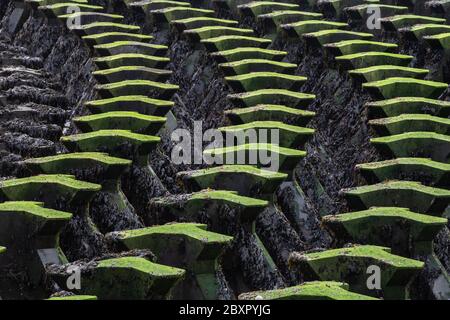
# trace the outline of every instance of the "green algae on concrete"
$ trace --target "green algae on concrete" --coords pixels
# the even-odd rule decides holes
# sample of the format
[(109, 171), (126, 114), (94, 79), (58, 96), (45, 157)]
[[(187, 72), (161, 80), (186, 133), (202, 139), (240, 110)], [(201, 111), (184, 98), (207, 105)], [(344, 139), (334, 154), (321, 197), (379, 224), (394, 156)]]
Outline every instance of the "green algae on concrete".
[(152, 68), (152, 67), (161, 68), (165, 67), (170, 61), (170, 59), (166, 57), (162, 57), (142, 54), (136, 53), (129, 53), (125, 54), (121, 54), (109, 56), (102, 57), (98, 57), (93, 59), (94, 63), (101, 69), (105, 69), (116, 68), (126, 66), (140, 66)]
[(126, 95), (139, 95), (148, 96), (152, 98), (163, 99), (170, 99), (175, 93), (179, 89), (178, 85), (171, 84), (152, 81), (146, 80), (126, 80), (122, 81), (100, 85), (97, 85), (95, 88), (100, 96), (103, 98), (109, 98), (121, 96)]
[(80, 204), (89, 200), (96, 192), (101, 190), (101, 186), (97, 184), (76, 180), (74, 176), (68, 175), (39, 175), (30, 177), (12, 179), (0, 181), (0, 198), (4, 201), (8, 200), (15, 201), (27, 200), (30, 201), (40, 201), (51, 203), (58, 201), (58, 198), (65, 198), (67, 202)]
[(281, 29), (290, 37), (300, 37), (304, 34), (330, 29), (337, 29), (341, 28), (342, 29), (348, 27), (348, 23), (334, 22), (322, 20), (306, 20), (304, 21), (300, 21), (288, 24), (281, 25)]
[(60, 141), (72, 152), (95, 152), (107, 150), (110, 154), (120, 156), (120, 147), (127, 145), (132, 147), (134, 152), (139, 156), (146, 156), (153, 150), (160, 141), (159, 137), (134, 133), (126, 130), (100, 130), (97, 131), (61, 137)]
[(321, 223), (328, 229), (343, 243), (354, 241), (361, 244), (372, 244), (390, 247), (394, 253), (403, 256), (414, 256), (418, 254), (425, 254), (427, 255), (432, 253), (432, 243), (437, 234), (447, 224), (447, 219), (438, 217), (415, 213), (406, 208), (392, 207), (374, 207), (367, 210), (347, 213), (343, 214), (324, 216)]
[(81, 279), (82, 286), (80, 292), (82, 294), (96, 295), (100, 300), (125, 299), (131, 299), (135, 300), (148, 299), (165, 299), (169, 298), (173, 287), (186, 275), (184, 270), (155, 263), (140, 257), (121, 257), (98, 261), (96, 266), (86, 273), (82, 272)]
[(166, 117), (160, 117), (148, 115), (140, 114), (136, 112), (114, 111), (116, 112), (110, 112), (73, 118), (75, 125), (83, 131), (81, 132), (88, 132), (100, 130), (115, 129), (119, 128), (128, 131), (147, 134), (156, 134), (166, 121)]
[(445, 19), (427, 16), (416, 15), (412, 14), (403, 14), (401, 15), (396, 15), (380, 19), (381, 24), (384, 29), (388, 31), (397, 31), (402, 28), (419, 24), (444, 24), (446, 20)]
[(329, 250), (320, 252), (303, 254), (299, 253), (293, 253), (290, 257), (290, 264), (296, 267), (302, 271), (305, 278), (309, 280), (313, 280), (318, 279), (326, 281), (342, 281), (348, 283), (350, 290), (359, 293), (373, 296), (379, 293), (373, 290), (368, 289), (366, 282), (368, 277), (367, 271), (369, 266), (375, 265), (379, 267), (381, 272), (381, 290), (383, 298), (388, 299), (405, 299), (407, 296), (407, 288), (408, 284), (411, 280), (424, 266), (423, 262), (391, 254), (389, 248), (369, 245), (356, 246)]
[(173, 20), (170, 24), (174, 26), (179, 32), (183, 32), (184, 30), (202, 28), (202, 27), (211, 26), (238, 27), (238, 21), (215, 18), (209, 17), (192, 17), (194, 18), (189, 18), (177, 20)]
[(173, 106), (174, 102), (166, 100), (155, 99), (144, 96), (133, 96), (127, 95), (106, 99), (100, 99), (87, 102), (84, 104), (92, 113), (97, 114), (105, 112), (123, 111), (136, 112), (142, 114), (159, 116), (163, 116), (167, 114)]
[(119, 42), (130, 41), (139, 42), (137, 41), (143, 42), (147, 42), (153, 39), (153, 36), (133, 33), (125, 32), (104, 32), (102, 33), (94, 34), (82, 37), (83, 40), (90, 46), (108, 44), (106, 43)]
[(447, 188), (450, 186), (450, 164), (439, 162), (426, 158), (396, 158), (396, 159), (360, 164), (356, 165), (356, 169), (360, 171), (363, 176), (369, 183), (373, 183), (391, 180), (411, 180), (418, 181), (435, 186)]
[(94, 22), (94, 23), (75, 25), (71, 26), (71, 30), (75, 32), (79, 37), (98, 34), (102, 33), (113, 32), (139, 33), (141, 27), (132, 25), (118, 23), (104, 22)]
[(304, 107), (308, 105), (315, 99), (315, 95), (311, 94), (302, 93), (281, 89), (262, 89), (258, 90), (249, 92), (234, 94), (229, 94), (227, 97), (233, 104), (239, 107), (249, 107), (261, 104), (278, 104), (293, 108), (299, 108)]
[(425, 157), (430, 158), (436, 161), (445, 162), (450, 162), (450, 136), (433, 132), (419, 131), (417, 132), (407, 132), (405, 133), (371, 139), (371, 143), (379, 150), (379, 152), (388, 157)]
[(228, 76), (236, 75), (240, 75), (253, 72), (273, 72), (293, 74), (297, 67), (297, 65), (295, 64), (264, 59), (245, 59), (237, 61), (224, 63), (219, 64), (219, 68)]
[(283, 181), (287, 178), (287, 174), (262, 169), (249, 165), (224, 165), (200, 170), (181, 172), (177, 173), (177, 179), (187, 188), (189, 192), (193, 192), (209, 188), (219, 190), (224, 190), (237, 191), (240, 195), (249, 196), (272, 195)]
[(237, 210), (235, 219), (243, 223), (253, 223), (259, 213), (267, 207), (269, 201), (244, 196), (238, 195), (236, 191), (218, 190), (207, 189), (198, 192), (182, 195), (175, 195), (158, 198), (153, 198), (150, 202), (150, 208), (155, 207), (160, 211), (163, 208), (168, 211), (164, 213), (184, 220), (182, 221), (195, 221), (200, 217), (197, 215), (206, 213), (209, 217), (208, 224), (211, 230), (223, 229), (221, 218), (222, 207), (226, 207)]
[(369, 125), (374, 128), (378, 135), (382, 136), (399, 134), (407, 132), (418, 131), (426, 131), (449, 135), (450, 133), (450, 119), (438, 117), (427, 114), (405, 114), (393, 117), (370, 120)]
[(365, 105), (368, 109), (369, 113), (369, 118), (380, 118), (397, 116), (403, 114), (429, 114), (441, 117), (450, 117), (450, 102), (446, 101), (431, 99), (420, 97), (398, 97), (389, 99), (372, 102), (370, 102)]
[[(299, 150), (287, 148), (265, 143), (250, 143), (236, 146), (204, 150), (204, 155), (210, 156), (222, 160), (222, 164), (249, 164), (264, 168), (275, 165), (281, 172), (290, 173), (302, 158), (306, 156), (306, 152)], [(261, 156), (265, 154), (267, 155), (267, 159), (263, 159)]]
[(148, 14), (151, 12), (150, 11), (163, 9), (173, 7), (191, 7), (191, 4), (188, 2), (175, 1), (161, 0), (146, 0), (142, 1), (138, 1), (134, 2), (134, 1), (129, 4), (129, 7), (133, 9), (137, 9), (139, 11), (144, 14)]
[(116, 41), (110, 43), (95, 45), (94, 47), (95, 51), (99, 53), (99, 55), (104, 56), (113, 56), (123, 54), (141, 54), (151, 56), (164, 56), (169, 48), (164, 45), (140, 42), (141, 41)]
[(183, 31), (183, 35), (184, 35), (193, 42), (216, 37), (229, 35), (246, 36), (251, 36), (254, 34), (253, 29), (248, 29), (232, 27), (222, 26), (207, 26), (194, 29), (190, 29)]
[[(252, 91), (264, 89), (281, 89), (293, 91), (299, 91), (301, 87), (307, 79), (306, 77), (274, 72), (260, 72), (250, 71), (249, 73), (226, 77), (225, 80), (230, 87), (236, 92)], [(264, 67), (260, 68), (264, 70)]]
[(309, 44), (315, 46), (322, 46), (330, 43), (334, 43), (342, 41), (355, 40), (371, 40), (373, 37), (373, 35), (369, 33), (357, 32), (344, 30), (334, 29), (327, 29), (329, 30), (324, 30), (316, 32), (309, 33), (303, 34), (303, 39)]
[(172, 74), (172, 71), (170, 70), (151, 68), (140, 66), (123, 66), (121, 67), (113, 68), (109, 69), (97, 70), (92, 73), (94, 77), (99, 83), (104, 84), (115, 82), (119, 82), (124, 79), (131, 80), (145, 80), (159, 82), (164, 82), (168, 80)]
[(186, 7), (172, 7), (163, 9), (156, 10), (152, 10), (151, 13), (155, 19), (156, 23), (170, 23), (171, 21), (190, 18), (197, 17), (213, 17), (215, 12), (212, 10), (194, 8)]
[(5, 251), (6, 253), (6, 248), (5, 247), (1, 247), (0, 245), (0, 254), (4, 253)]
[(348, 290), (349, 286), (345, 283), (330, 281), (310, 281), (299, 285), (280, 289), (249, 292), (240, 294), (238, 298), (240, 300), (376, 300), (375, 298), (355, 293)]
[(67, 14), (69, 10), (72, 11), (74, 10), (70, 8), (76, 7), (77, 9), (81, 11), (91, 11), (89, 12), (103, 10), (102, 6), (91, 5), (80, 3), (74, 4), (76, 3), (70, 2), (61, 2), (63, 3), (58, 3), (50, 5), (42, 6), (38, 6), (37, 10), (41, 10), (47, 15), (54, 18), (61, 15), (66, 14)]
[(386, 4), (372, 3), (365, 3), (367, 4), (356, 5), (358, 6), (348, 7), (344, 9), (344, 10), (349, 17), (353, 19), (361, 19), (366, 21), (374, 11), (369, 10), (378, 10), (375, 12), (379, 12), (380, 18), (387, 17), (404, 13), (408, 13), (408, 7), (404, 6), (399, 6)]
[[(277, 143), (283, 147), (294, 148), (303, 147), (306, 142), (314, 133), (314, 129), (307, 128), (290, 125), (282, 122), (270, 121), (257, 121), (239, 125), (237, 125), (217, 128), (228, 139), (228, 136), (236, 136), (238, 140), (241, 136), (245, 138), (237, 142), (242, 144), (251, 143), (251, 141), (262, 141), (264, 136), (267, 143)], [(277, 137), (278, 141), (271, 141), (270, 135), (272, 130), (277, 130)], [(256, 138), (256, 140), (252, 139)]]
[(324, 17), (321, 13), (309, 12), (305, 11), (287, 10), (278, 10), (269, 13), (263, 14), (257, 16), (257, 20), (266, 33), (270, 31), (276, 31), (280, 26), (284, 24), (288, 24), (300, 21), (311, 20), (318, 20)]
[(450, 191), (445, 189), (425, 186), (418, 182), (410, 181), (397, 181), (388, 181), (372, 185), (363, 186), (342, 190), (348, 202), (350, 207), (356, 210), (363, 210), (371, 207), (390, 206), (396, 206), (408, 208), (415, 212), (438, 216), (442, 216), (450, 200)]
[(278, 121), (285, 122), (289, 121), (295, 125), (304, 126), (315, 116), (315, 112), (292, 108), (281, 105), (260, 104), (252, 107), (232, 109), (224, 112), (225, 114), (232, 124), (241, 124), (256, 121)]
[(294, 10), (299, 8), (298, 4), (267, 1), (252, 1), (245, 4), (239, 5), (238, 4), (237, 8), (242, 14), (248, 16), (257, 17), (258, 15), (270, 13), (274, 11), (285, 10)]
[(225, 51), (235, 49), (242, 47), (252, 47), (265, 49), (270, 45), (272, 41), (268, 39), (261, 38), (248, 36), (244, 36), (226, 35), (227, 36), (222, 36), (201, 40), (201, 42), (206, 48), (208, 50), (212, 52), (221, 51)]
[(240, 47), (238, 48), (216, 52), (211, 53), (210, 56), (214, 58), (219, 63), (233, 62), (246, 59), (262, 59), (274, 61), (279, 61), (283, 59), (287, 54), (287, 52), (283, 51), (272, 50), (253, 47)]
[(52, 301), (84, 301), (95, 300), (99, 299), (95, 296), (89, 295), (71, 295), (67, 296), (57, 297), (52, 297), (45, 300)]
[(450, 50), (450, 32), (445, 32), (447, 33), (444, 33), (428, 36), (423, 37), (430, 45), (433, 48), (442, 49), (446, 51)]
[(420, 24), (418, 25), (413, 26), (410, 28), (406, 28), (401, 30), (405, 37), (412, 40), (419, 40), (423, 38), (425, 36), (429, 36), (444, 33), (450, 32), (450, 25), (442, 24)]
[(218, 269), (218, 260), (225, 250), (230, 244), (233, 238), (228, 236), (212, 232), (206, 230), (206, 225), (195, 223), (171, 223), (171, 224), (149, 227), (141, 229), (129, 230), (111, 233), (107, 235), (107, 239), (111, 242), (115, 243), (127, 250), (140, 249), (150, 249), (157, 257), (159, 263), (186, 269), (187, 272), (185, 281), (181, 284), (177, 291), (181, 291), (181, 298), (214, 299), (218, 298), (219, 281), (216, 276)]
[[(112, 157), (105, 153), (86, 152), (82, 153), (75, 153), (59, 154), (54, 156), (50, 156), (38, 158), (26, 159), (24, 162), (28, 169), (34, 174), (70, 174), (74, 171), (79, 170), (91, 170), (94, 168), (101, 168), (103, 179), (114, 179), (119, 177), (131, 164), (130, 160), (120, 158)], [(96, 171), (96, 174), (100, 175), (100, 172)]]
[(97, 12), (77, 12), (68, 14), (60, 15), (57, 17), (65, 23), (68, 21), (73, 21), (70, 23), (66, 24), (71, 31), (72, 25), (76, 28), (81, 25), (85, 25), (93, 23), (103, 22), (110, 23), (118, 23), (124, 19), (124, 16), (120, 15), (112, 14)]
[(436, 99), (448, 88), (448, 84), (441, 82), (409, 78), (394, 77), (388, 79), (365, 83), (362, 85), (376, 100), (387, 99), (398, 97), (420, 97)]
[(347, 40), (341, 41), (334, 43), (329, 43), (324, 45), (325, 48), (335, 56), (353, 54), (363, 52), (377, 51), (378, 52), (392, 52), (398, 49), (398, 45), (397, 44), (382, 42), (373, 41), (365, 40), (360, 40)]
[(368, 82), (377, 81), (396, 76), (401, 77), (406, 77), (423, 79), (430, 71), (427, 69), (422, 69), (406, 67), (395, 65), (377, 65), (368, 67), (351, 70), (348, 73), (353, 77), (357, 79), (362, 82)]
[[(389, 65), (406, 66), (412, 61), (413, 57), (409, 55), (398, 54), (382, 52), (363, 52), (359, 53), (339, 56), (335, 58), (338, 63), (346, 70), (354, 69), (371, 67), (379, 65)], [(384, 78), (383, 81), (387, 81)], [(399, 78), (401, 76), (396, 76)]]

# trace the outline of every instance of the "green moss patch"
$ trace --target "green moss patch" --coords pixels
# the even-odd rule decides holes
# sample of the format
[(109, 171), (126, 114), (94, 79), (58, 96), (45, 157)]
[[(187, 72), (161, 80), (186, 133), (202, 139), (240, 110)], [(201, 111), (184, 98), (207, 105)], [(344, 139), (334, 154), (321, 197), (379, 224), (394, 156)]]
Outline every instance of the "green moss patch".
[(184, 30), (191, 29), (195, 29), (204, 27), (209, 26), (213, 26), (236, 27), (238, 24), (238, 22), (234, 20), (228, 20), (209, 17), (195, 17), (193, 18), (189, 18), (171, 21), (171, 25), (175, 26), (175, 27), (179, 32), (183, 32)]
[(139, 132), (149, 134), (156, 134), (164, 124), (167, 118), (141, 114), (134, 112), (116, 111), (93, 115), (84, 116), (76, 118), (72, 121), (84, 132), (87, 132), (101, 130), (114, 129), (118, 128), (135, 132)]
[[(227, 83), (235, 92), (252, 91), (264, 89), (281, 89), (293, 91), (298, 91), (307, 79), (304, 77), (291, 75), (282, 73), (272, 72), (260, 72), (250, 71), (249, 73), (243, 74), (237, 76), (227, 77), (225, 79)], [(256, 65), (252, 65), (257, 69), (260, 68)], [(261, 69), (265, 69), (262, 65)], [(252, 67), (248, 66), (251, 70)]]
[(240, 60), (251, 59), (262, 59), (275, 61), (279, 61), (283, 59), (288, 53), (284, 51), (271, 50), (253, 47), (242, 47), (223, 51), (215, 52), (210, 54), (213, 58), (219, 62), (223, 63), (228, 62), (235, 62)]
[(229, 36), (222, 36), (201, 40), (201, 42), (208, 50), (213, 52), (218, 51), (224, 51), (234, 49), (241, 47), (246, 47), (265, 48), (270, 45), (272, 41), (268, 39), (259, 38), (255, 37), (243, 36), (233, 36), (227, 35)]
[(369, 117), (374, 118), (391, 117), (403, 114), (416, 114), (421, 113), (434, 115), (442, 117), (450, 117), (450, 102), (446, 101), (417, 97), (399, 97), (367, 103), (366, 105), (369, 111)]
[(94, 34), (81, 37), (87, 44), (91, 46), (98, 45), (103, 45), (108, 43), (117, 42), (122, 42), (129, 41), (136, 42), (138, 41), (143, 42), (147, 42), (153, 39), (153, 36), (133, 33), (125, 32), (103, 32), (105, 33)]
[(263, 89), (255, 91), (237, 94), (231, 94), (226, 97), (234, 104), (240, 107), (249, 107), (254, 106), (260, 104), (278, 104), (283, 105), (294, 108), (298, 108), (306, 106), (314, 99), (315, 99), (315, 95), (311, 94), (302, 93), (280, 89)]
[(281, 289), (249, 292), (239, 295), (239, 300), (258, 300), (262, 298), (262, 300), (375, 300), (375, 298), (355, 293), (348, 291), (348, 285), (344, 283), (329, 281), (312, 281), (310, 282), (306, 282), (300, 285)]
[(97, 92), (104, 98), (108, 98), (126, 95), (145, 95), (153, 98), (164, 99), (170, 99), (173, 95), (179, 89), (178, 85), (169, 84), (146, 80), (126, 80), (118, 82), (101, 85), (97, 85), (96, 88)]
[(381, 42), (365, 40), (345, 40), (337, 42), (325, 44), (324, 46), (328, 51), (337, 56), (342, 55), (346, 55), (364, 52), (376, 51), (379, 52), (392, 52), (399, 48), (397, 44)]
[(294, 37), (301, 37), (303, 34), (315, 32), (323, 30), (345, 28), (349, 25), (346, 23), (337, 22), (333, 22), (322, 20), (304, 20), (306, 21), (301, 21), (288, 24), (281, 25), (281, 29), (289, 36)]
[(400, 15), (396, 15), (380, 19), (382, 25), (385, 30), (392, 31), (397, 31), (401, 28), (407, 27), (419, 24), (444, 24), (446, 20), (445, 19), (427, 16), (416, 15), (412, 14), (404, 14)]
[(170, 23), (171, 21), (190, 18), (199, 17), (214, 17), (214, 10), (200, 9), (196, 8), (184, 7), (171, 7), (163, 9), (156, 10), (152, 10), (151, 13), (155, 18), (156, 22), (163, 23)]
[(225, 114), (233, 124), (249, 123), (255, 121), (280, 121), (285, 122), (288, 120), (297, 125), (304, 126), (314, 117), (315, 112), (292, 108), (281, 105), (273, 105), (263, 104), (261, 105), (257, 105), (252, 107), (228, 110), (225, 111)]
[(405, 114), (400, 116), (378, 119), (369, 121), (369, 124), (376, 130), (379, 135), (393, 135), (415, 131), (428, 131), (448, 135), (450, 132), (450, 119), (442, 118), (426, 114)]
[[(269, 121), (257, 121), (234, 126), (222, 127), (218, 129), (226, 135), (229, 134), (234, 134), (238, 136), (242, 135), (253, 129), (259, 141), (261, 141), (261, 136), (259, 138), (260, 130), (267, 129), (263, 134), (266, 135), (270, 135), (270, 130), (278, 130), (279, 146), (295, 148), (304, 146), (308, 138), (310, 138), (314, 132), (314, 129), (307, 128), (290, 125), (281, 122)], [(266, 141), (273, 144), (275, 141)], [(244, 143), (249, 143), (249, 141), (245, 141)]]
[(267, 1), (251, 1), (251, 2), (237, 6), (237, 9), (244, 15), (251, 16), (255, 17), (259, 15), (281, 10), (294, 10), (299, 8), (299, 5), (290, 3), (286, 3)]
[(326, 44), (338, 42), (348, 40), (369, 40), (373, 38), (373, 35), (369, 33), (356, 32), (336, 29), (328, 29), (326, 30), (318, 31), (316, 32), (303, 34), (303, 39), (309, 44), (315, 46), (322, 46)]
[(377, 99), (388, 99), (398, 97), (421, 97), (434, 99), (439, 97), (449, 86), (445, 83), (425, 80), (410, 78), (393, 77), (388, 79), (365, 83), (363, 84), (363, 88), (367, 89), (372, 96)]
[(128, 95), (105, 99), (102, 99), (86, 102), (86, 107), (92, 112), (98, 114), (98, 113), (107, 112), (122, 111), (137, 112), (141, 114), (164, 116), (172, 108), (174, 104), (172, 101), (155, 99), (144, 96), (133, 96)]
[(271, 72), (286, 73), (293, 74), (297, 67), (297, 65), (295, 64), (269, 60), (265, 59), (246, 59), (242, 60), (219, 64), (220, 69), (228, 76), (235, 75), (240, 75), (253, 72)]
[(422, 69), (406, 67), (395, 65), (377, 65), (369, 67), (361, 68), (349, 71), (349, 74), (353, 77), (363, 82), (368, 82), (377, 81), (392, 77), (406, 77), (423, 79), (430, 71), (426, 69)]
[(120, 54), (103, 57), (95, 58), (93, 60), (97, 66), (102, 69), (115, 68), (126, 66), (142, 66), (151, 68), (154, 67), (164, 67), (171, 60), (168, 58), (142, 54), (136, 53), (127, 53), (125, 54)]
[(413, 57), (408, 55), (397, 54), (382, 52), (365, 52), (353, 54), (340, 56), (336, 57), (336, 61), (343, 67), (348, 70), (351, 69), (365, 68), (380, 65), (389, 65), (406, 66), (412, 61)]
[(213, 38), (221, 36), (231, 35), (242, 36), (252, 36), (254, 33), (252, 29), (237, 28), (233, 27), (221, 26), (206, 26), (201, 28), (191, 29), (185, 30), (183, 33), (187, 38), (193, 41), (198, 41), (206, 39)]
[(30, 218), (49, 220), (56, 221), (67, 221), (72, 218), (72, 214), (65, 212), (48, 208), (44, 208), (42, 203), (38, 203), (31, 201), (8, 201), (6, 202), (0, 203), (0, 220), (2, 215), (9, 213), (20, 214), (26, 215)]

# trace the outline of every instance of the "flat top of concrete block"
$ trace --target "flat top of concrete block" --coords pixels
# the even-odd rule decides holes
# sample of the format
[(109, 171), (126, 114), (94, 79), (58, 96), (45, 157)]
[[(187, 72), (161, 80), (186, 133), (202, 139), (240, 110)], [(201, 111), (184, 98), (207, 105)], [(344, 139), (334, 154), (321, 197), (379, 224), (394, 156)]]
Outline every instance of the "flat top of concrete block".
[(417, 131), (419, 132), (405, 132), (405, 133), (388, 136), (379, 137), (370, 139), (371, 143), (387, 143), (404, 140), (407, 139), (431, 139), (438, 140), (446, 142), (450, 142), (450, 136), (433, 132), (421, 131)]
[(128, 230), (117, 232), (116, 235), (121, 239), (133, 238), (140, 237), (144, 237), (148, 235), (157, 234), (169, 234), (182, 235), (207, 243), (228, 243), (232, 241), (232, 237), (213, 232), (207, 231), (205, 224), (191, 223), (172, 223), (169, 224), (138, 229)]
[(448, 84), (446, 83), (434, 81), (413, 78), (393, 77), (387, 79), (376, 81), (370, 82), (363, 84), (363, 87), (380, 87), (392, 84), (393, 83), (404, 83), (408, 84), (410, 83), (422, 85), (426, 86), (430, 86), (438, 88), (442, 88), (444, 89), (448, 87)]
[(342, 190), (347, 194), (356, 195), (363, 194), (368, 192), (382, 190), (412, 190), (428, 194), (437, 197), (443, 197), (447, 198), (450, 197), (450, 190), (438, 188), (431, 187), (423, 185), (419, 182), (411, 181), (401, 181), (393, 180), (376, 184), (368, 185), (352, 188)]
[(77, 190), (84, 190), (97, 191), (101, 190), (101, 186), (97, 184), (92, 183), (78, 180), (75, 179), (75, 176), (69, 175), (53, 174), (55, 175), (39, 175), (30, 177), (13, 179), (0, 181), (0, 188), (4, 188), (17, 186), (26, 184), (39, 183), (60, 184), (71, 188)]
[(98, 130), (93, 132), (77, 134), (69, 136), (65, 136), (61, 137), (60, 141), (71, 141), (76, 142), (82, 140), (99, 137), (108, 137), (112, 138), (117, 137), (125, 138), (145, 143), (148, 142), (160, 142), (160, 137), (153, 136), (135, 133), (127, 130)]
[(78, 122), (88, 122), (102, 119), (121, 118), (134, 118), (142, 120), (148, 122), (165, 122), (167, 118), (158, 116), (146, 115), (135, 112), (121, 111), (115, 111), (111, 112), (90, 115), (74, 118), (73, 121)]
[(93, 300), (97, 300), (97, 298), (96, 296), (88, 295), (69, 295), (71, 296), (56, 297), (52, 297), (45, 300), (56, 301), (72, 301), (70, 300), (76, 301)]
[(142, 103), (146, 103), (150, 105), (171, 106), (175, 105), (173, 101), (156, 99), (145, 96), (135, 95), (131, 95), (133, 96), (122, 96), (105, 99), (100, 99), (86, 102), (85, 105), (95, 106), (99, 106), (107, 104), (112, 104), (117, 102)]
[(97, 162), (109, 165), (131, 165), (131, 160), (114, 157), (110, 156), (106, 153), (92, 152), (81, 152), (79, 153), (73, 153), (61, 154), (52, 156), (37, 158), (26, 159), (23, 163), (30, 164), (44, 164), (54, 162), (63, 161), (68, 159), (81, 160), (87, 159), (97, 161)]
[(440, 162), (427, 158), (412, 158), (396, 158), (394, 159), (375, 162), (371, 162), (362, 164), (357, 164), (355, 168), (368, 169), (374, 169), (381, 168), (386, 166), (405, 165), (418, 165), (431, 167), (440, 170), (446, 171), (450, 171), (450, 164)]
[(99, 261), (96, 268), (113, 269), (133, 269), (152, 276), (165, 277), (180, 277), (184, 275), (185, 271), (182, 269), (176, 268), (154, 263), (144, 258), (138, 257), (122, 257), (120, 258), (116, 258), (104, 260)]
[(193, 178), (207, 174), (224, 173), (244, 173), (266, 178), (267, 179), (283, 179), (287, 178), (287, 174), (261, 169), (254, 166), (248, 165), (224, 165), (222, 166), (213, 167), (199, 170), (192, 171), (180, 172), (177, 174), (188, 176)]
[(91, 40), (102, 38), (106, 38), (112, 36), (131, 36), (135, 38), (138, 38), (147, 40), (151, 40), (155, 37), (149, 35), (121, 32), (105, 32), (101, 33), (84, 36), (83, 35), (82, 39), (88, 39), (86, 40), (93, 39)]
[(306, 282), (299, 285), (281, 289), (261, 291), (250, 292), (239, 295), (239, 300), (280, 300), (278, 299), (287, 300), (325, 298), (336, 300), (377, 300), (379, 299), (348, 291), (348, 285), (344, 283), (329, 281), (313, 281), (311, 282)]
[(302, 127), (286, 124), (282, 122), (278, 121), (256, 121), (243, 124), (223, 127), (219, 127), (218, 130), (223, 131), (236, 131), (260, 128), (275, 129), (279, 129), (293, 132), (301, 134), (314, 134), (314, 129)]
[(77, 26), (77, 27), (73, 29), (84, 30), (85, 30), (98, 27), (116, 27), (125, 30), (129, 30), (140, 31), (140, 27), (138, 26), (126, 24), (117, 23), (109, 22), (93, 22), (95, 23), (91, 23)]
[(127, 86), (150, 86), (159, 87), (163, 89), (171, 89), (176, 90), (180, 87), (179, 86), (174, 84), (157, 82), (148, 80), (126, 80), (118, 82), (110, 83), (96, 86), (102, 89), (106, 90)]
[(49, 220), (70, 220), (73, 214), (57, 210), (46, 208), (43, 207), (43, 203), (39, 203), (30, 201), (8, 201), (0, 204), (0, 215), (5, 212), (18, 212)]
[(324, 216), (323, 219), (335, 221), (344, 222), (361, 219), (374, 216), (379, 217), (396, 217), (403, 218), (408, 220), (412, 220), (419, 223), (439, 225), (444, 225), (448, 222), (446, 218), (432, 216), (430, 215), (422, 214), (410, 211), (408, 208), (394, 207), (373, 207), (367, 210), (351, 212), (343, 214), (334, 215), (328, 216)]
[(306, 152), (301, 150), (287, 148), (276, 145), (264, 143), (253, 143), (249, 144), (245, 144), (229, 147), (210, 149), (205, 150), (204, 153), (209, 154), (226, 153), (231, 152), (248, 151), (252, 151), (265, 150), (278, 153), (287, 156), (291, 156), (302, 157), (306, 155)]
[(115, 41), (113, 42), (99, 45), (95, 45), (94, 48), (97, 49), (109, 49), (124, 46), (128, 46), (145, 47), (159, 49), (168, 49), (168, 47), (164, 45), (160, 45), (156, 44), (146, 43), (135, 41)]
[(336, 258), (340, 256), (343, 256), (359, 258), (372, 258), (377, 260), (381, 260), (385, 263), (399, 268), (416, 268), (418, 269), (423, 268), (424, 264), (423, 262), (403, 257), (396, 255), (390, 253), (391, 248), (377, 246), (367, 245), (359, 245), (357, 246), (328, 250), (320, 252), (304, 254), (303, 256), (305, 257), (307, 261), (311, 261), (332, 258)]
[(430, 121), (435, 122), (446, 125), (450, 125), (450, 119), (446, 118), (438, 117), (427, 114), (403, 114), (398, 116), (392, 117), (383, 118), (371, 120), (370, 119), (369, 124), (375, 124), (382, 125), (396, 123), (405, 121), (409, 120)]
[(236, 192), (223, 190), (214, 190), (208, 189), (210, 190), (204, 190), (194, 193), (192, 193), (190, 199), (195, 200), (223, 200), (248, 207), (264, 207), (268, 205), (268, 201), (238, 195)]

